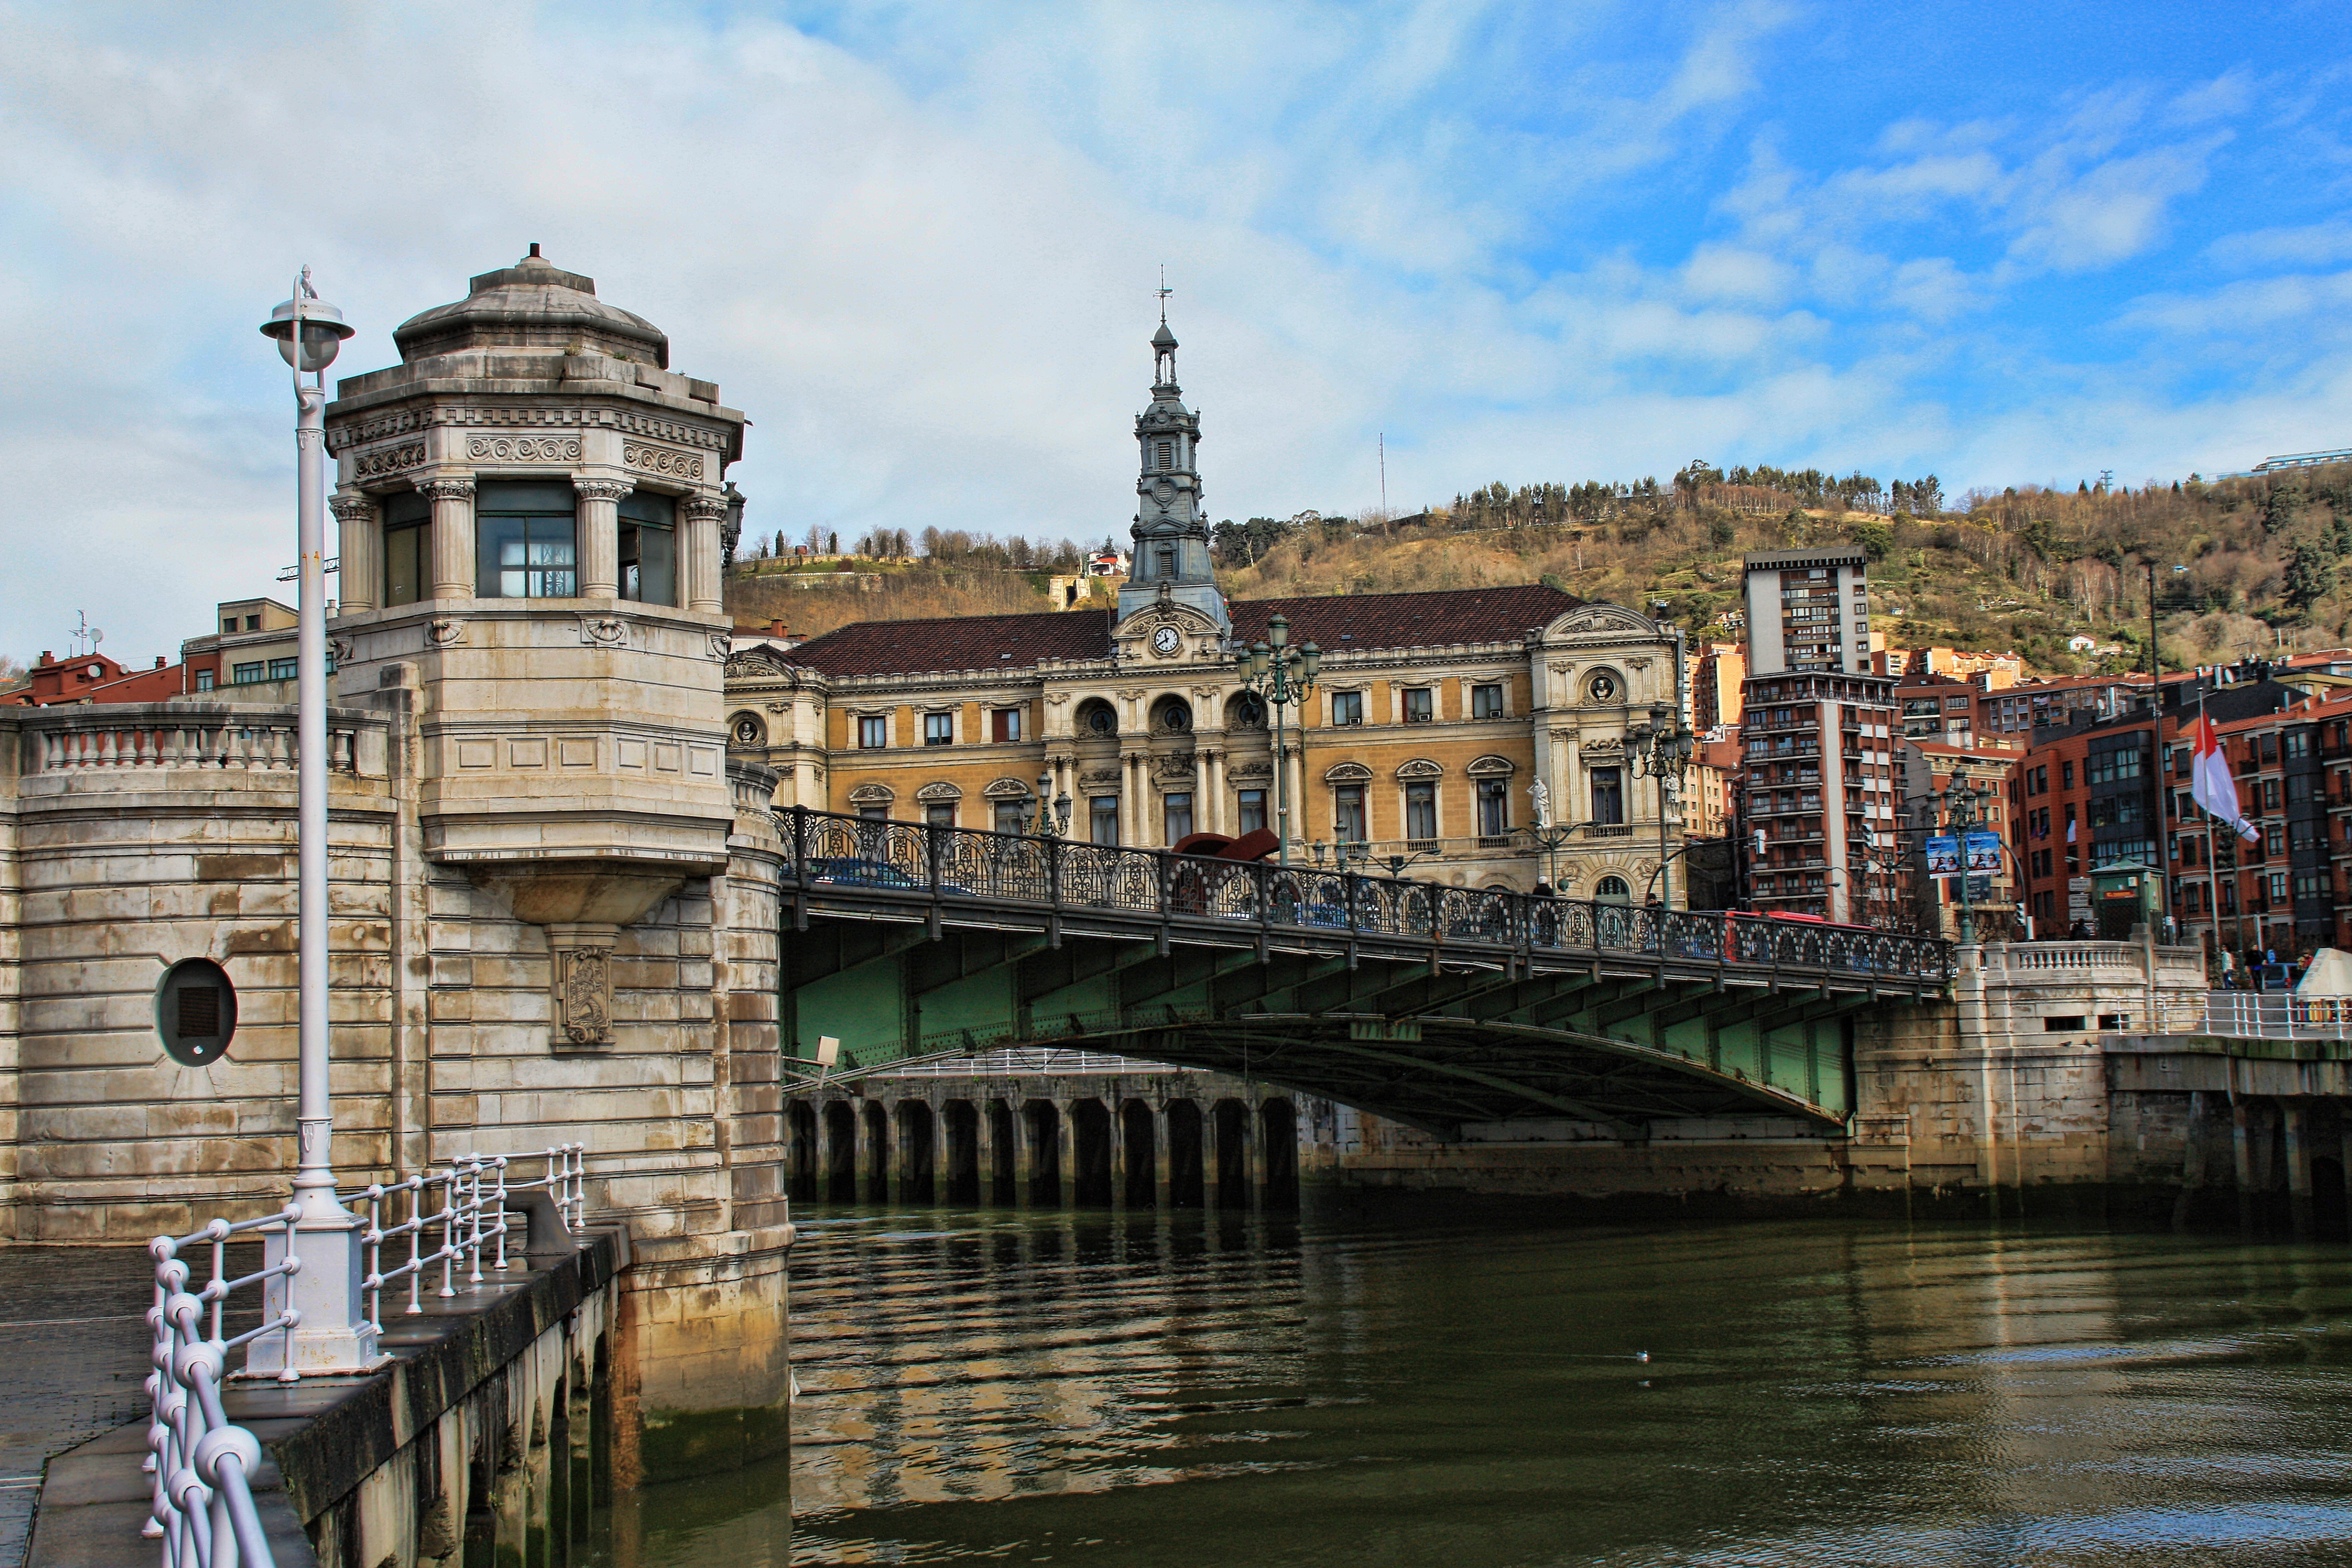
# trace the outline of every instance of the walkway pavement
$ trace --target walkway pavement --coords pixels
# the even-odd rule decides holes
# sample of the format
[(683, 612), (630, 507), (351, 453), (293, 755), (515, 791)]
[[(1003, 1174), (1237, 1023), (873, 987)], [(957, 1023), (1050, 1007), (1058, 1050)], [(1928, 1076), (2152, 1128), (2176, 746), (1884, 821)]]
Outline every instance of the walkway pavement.
[(142, 1247), (0, 1247), (0, 1568), (20, 1568), (27, 1542), (31, 1517), (46, 1458), (143, 1415), (151, 1341), (143, 1316), (152, 1300), (152, 1267)]

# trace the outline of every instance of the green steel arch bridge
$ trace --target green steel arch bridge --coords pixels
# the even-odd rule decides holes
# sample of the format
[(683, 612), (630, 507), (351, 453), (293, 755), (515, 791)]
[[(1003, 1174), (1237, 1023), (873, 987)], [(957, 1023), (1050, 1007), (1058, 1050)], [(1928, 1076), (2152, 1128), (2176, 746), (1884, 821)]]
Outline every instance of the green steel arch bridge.
[[(895, 1065), (1023, 1045), (1065, 1046), (1250, 1076), (1453, 1138), (1464, 1124), (1538, 1118), (1592, 1121), (1631, 1138), (1659, 1119), (1780, 1115), (1835, 1131), (1852, 1110), (1852, 1021), (1861, 1008), (1943, 996), (1953, 973), (1951, 944), (1936, 939), (1716, 911), (1671, 911), (1362, 875), (843, 816), (795, 807), (775, 814), (784, 848), (780, 1024), (790, 1070), (838, 1082)], [(818, 1063), (821, 1037), (840, 1041), (836, 1061)]]

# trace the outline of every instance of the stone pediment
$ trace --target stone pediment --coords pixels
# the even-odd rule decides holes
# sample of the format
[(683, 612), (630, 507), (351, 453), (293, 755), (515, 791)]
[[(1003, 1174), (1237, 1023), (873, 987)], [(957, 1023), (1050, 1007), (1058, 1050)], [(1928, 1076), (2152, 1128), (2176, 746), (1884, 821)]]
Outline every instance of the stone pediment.
[(724, 675), (727, 679), (753, 679), (793, 674), (797, 668), (788, 662), (779, 651), (766, 647), (758, 647), (729, 654), (725, 659)]
[(1608, 604), (1587, 604), (1563, 614), (1545, 628), (1545, 637), (1586, 637), (1630, 635), (1653, 638), (1660, 635), (1657, 624), (1635, 611)]
[(1163, 625), (1172, 626), (1181, 637), (1221, 636), (1221, 628), (1203, 612), (1181, 601), (1171, 600), (1149, 605), (1125, 618), (1114, 627), (1114, 638), (1122, 641), (1136, 638), (1147, 639)]

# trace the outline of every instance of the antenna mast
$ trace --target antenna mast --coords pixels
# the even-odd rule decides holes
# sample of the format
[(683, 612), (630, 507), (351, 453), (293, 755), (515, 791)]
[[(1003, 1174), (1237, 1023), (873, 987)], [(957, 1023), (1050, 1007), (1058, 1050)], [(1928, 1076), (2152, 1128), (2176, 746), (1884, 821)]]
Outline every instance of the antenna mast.
[(1386, 495), (1385, 478), (1384, 431), (1378, 433), (1378, 448), (1381, 505), (1384, 523), (1387, 520), (1388, 505)]

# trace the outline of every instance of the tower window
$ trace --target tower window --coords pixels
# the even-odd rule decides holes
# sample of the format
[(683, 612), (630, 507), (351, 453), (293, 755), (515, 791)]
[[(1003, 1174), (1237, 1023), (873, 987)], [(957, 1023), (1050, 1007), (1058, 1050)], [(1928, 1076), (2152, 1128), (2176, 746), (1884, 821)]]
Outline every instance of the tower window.
[(618, 536), (619, 598), (625, 600), (662, 605), (677, 605), (676, 502), (671, 497), (636, 490), (618, 503)]
[(1157, 444), (1157, 466), (1162, 469), (1169, 469), (1173, 468), (1173, 443), (1169, 441), (1161, 441)]
[(383, 508), (384, 568), (382, 587), (382, 605), (390, 607), (420, 602), (430, 591), (425, 576), (430, 566), (428, 540), (431, 503), (423, 494), (412, 491), (388, 498)]
[(1158, 576), (1163, 579), (1172, 579), (1176, 574), (1176, 552), (1173, 547), (1161, 547), (1156, 552)]

